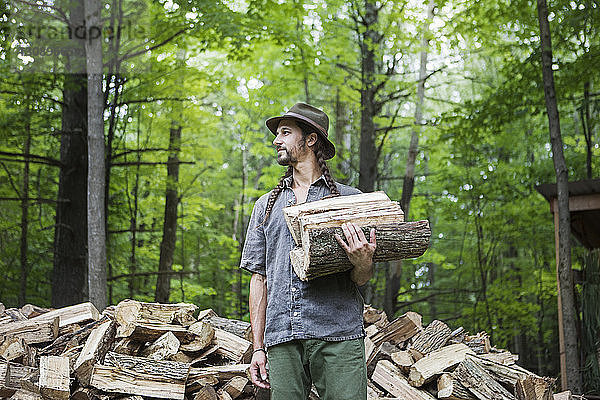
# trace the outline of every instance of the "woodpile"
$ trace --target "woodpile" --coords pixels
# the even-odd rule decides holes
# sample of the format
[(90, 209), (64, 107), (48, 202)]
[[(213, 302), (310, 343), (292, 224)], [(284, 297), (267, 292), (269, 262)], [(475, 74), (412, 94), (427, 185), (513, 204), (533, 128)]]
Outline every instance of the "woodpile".
[[(52, 311), (26, 305), (21, 309), (5, 309), (0, 303), (0, 397), (14, 399), (119, 399), (140, 400), (152, 398), (198, 400), (269, 399), (268, 391), (256, 389), (250, 382), (248, 372), (251, 354), (250, 327), (247, 322), (220, 317), (210, 309), (201, 311), (193, 304), (157, 304), (125, 300), (117, 305), (109, 307), (100, 314), (89, 302)], [(423, 327), (421, 315), (410, 311), (390, 322), (383, 311), (366, 306), (363, 313), (366, 333), (365, 346), (369, 381), (368, 400), (384, 399), (429, 400), (436, 399), (459, 400), (549, 400), (571, 400), (569, 392), (552, 395), (554, 379), (540, 377), (516, 365), (518, 356), (492, 346), (486, 333), (469, 335), (461, 328), (453, 330), (441, 321), (434, 321)], [(314, 388), (309, 399), (317, 400), (318, 396)]]
[(369, 400), (382, 399), (430, 400), (435, 399), (458, 400), (549, 400), (570, 399), (570, 395), (552, 393), (555, 379), (538, 376), (517, 365), (518, 356), (491, 346), (489, 337), (483, 332), (470, 336), (461, 328), (453, 330), (442, 321), (436, 320), (423, 327), (421, 316), (411, 311), (388, 323), (384, 313), (366, 305), (364, 315), (367, 336), (365, 343), (369, 381)]
[(248, 371), (252, 345), (247, 339), (251, 335), (249, 323), (220, 317), (210, 309), (198, 312), (198, 307), (192, 304), (157, 304), (125, 300), (117, 305), (109, 307), (101, 314), (89, 303), (53, 310), (47, 310), (28, 305), (20, 309), (5, 309), (0, 305), (0, 398), (23, 399), (120, 399), (141, 400), (145, 398), (211, 400), (256, 398), (254, 388), (249, 379)]
[(351, 222), (359, 226), (368, 240), (370, 236), (370, 229), (374, 228), (377, 241), (377, 248), (373, 256), (375, 262), (414, 258), (421, 256), (428, 248), (431, 231), (428, 221), (404, 222), (404, 214), (398, 203), (390, 200), (384, 192), (375, 192), (346, 196), (334, 197), (287, 207), (283, 209), (285, 219), (297, 247), (290, 252), (292, 267), (301, 280), (309, 280), (317, 277), (348, 270), (352, 267), (344, 250), (335, 239), (335, 233), (343, 237), (342, 223)]

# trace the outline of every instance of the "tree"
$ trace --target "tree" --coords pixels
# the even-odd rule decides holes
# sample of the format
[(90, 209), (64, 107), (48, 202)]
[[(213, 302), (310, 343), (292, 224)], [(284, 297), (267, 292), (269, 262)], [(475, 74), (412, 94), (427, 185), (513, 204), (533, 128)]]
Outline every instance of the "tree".
[(88, 78), (87, 92), (88, 104), (88, 181), (87, 185), (88, 201), (87, 213), (88, 229), (87, 241), (88, 245), (88, 277), (89, 299), (99, 310), (103, 310), (107, 304), (106, 238), (105, 189), (105, 150), (103, 112), (104, 108), (104, 99), (102, 87), (102, 41), (101, 16), (102, 4), (100, 0), (85, 0), (86, 23), (89, 33), (89, 38), (86, 42), (86, 62)]
[[(52, 294), (51, 305), (56, 308), (82, 302), (86, 298), (87, 276), (87, 180), (88, 176), (87, 103), (87, 80), (85, 60), (85, 48), (82, 40), (72, 37), (70, 50), (65, 56), (65, 71), (63, 84), (60, 144), (60, 168), (55, 216), (53, 269), (51, 274), (52, 286)], [(78, 26), (83, 26), (85, 21), (83, 0), (71, 2), (68, 24), (73, 30)]]
[(558, 223), (558, 249), (557, 272), (559, 296), (559, 306), (562, 312), (562, 324), (564, 349), (560, 349), (562, 358), (564, 353), (565, 360), (560, 362), (566, 364), (566, 385), (563, 389), (568, 389), (578, 393), (582, 391), (581, 381), (579, 351), (577, 341), (577, 322), (571, 262), (570, 225), (568, 172), (563, 152), (563, 143), (561, 135), (559, 115), (554, 84), (551, 35), (548, 19), (548, 8), (545, 0), (537, 0), (537, 10), (539, 23), (544, 89), (549, 126), (550, 139), (552, 144), (552, 155), (556, 177), (558, 204)]

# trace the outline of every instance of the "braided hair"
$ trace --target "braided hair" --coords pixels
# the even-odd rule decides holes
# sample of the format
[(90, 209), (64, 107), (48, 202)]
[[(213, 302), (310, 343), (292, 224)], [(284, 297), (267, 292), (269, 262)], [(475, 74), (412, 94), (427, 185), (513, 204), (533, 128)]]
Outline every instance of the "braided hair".
[[(319, 166), (324, 177), (326, 184), (330, 190), (332, 197), (340, 196), (339, 191), (331, 175), (323, 155), (323, 139), (317, 134), (317, 142), (314, 144), (313, 149)], [(293, 175), (293, 167), (290, 165), (280, 179), (278, 183), (269, 195), (265, 212), (265, 216), (261, 224), (264, 224), (269, 217), (276, 200), (283, 189), (284, 185), (283, 184), (284, 180)], [(295, 121), (302, 132), (303, 140), (305, 143), (307, 136), (315, 131), (313, 127), (301, 121)]]

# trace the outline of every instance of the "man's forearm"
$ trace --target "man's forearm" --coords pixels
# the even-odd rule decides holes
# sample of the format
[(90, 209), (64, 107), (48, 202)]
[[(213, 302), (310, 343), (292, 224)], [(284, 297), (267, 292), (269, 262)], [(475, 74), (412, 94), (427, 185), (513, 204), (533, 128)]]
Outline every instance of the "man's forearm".
[(256, 273), (251, 276), (249, 299), (250, 319), (253, 335), (253, 343), (254, 349), (260, 348), (264, 348), (264, 334), (266, 318), (267, 294), (266, 277)]

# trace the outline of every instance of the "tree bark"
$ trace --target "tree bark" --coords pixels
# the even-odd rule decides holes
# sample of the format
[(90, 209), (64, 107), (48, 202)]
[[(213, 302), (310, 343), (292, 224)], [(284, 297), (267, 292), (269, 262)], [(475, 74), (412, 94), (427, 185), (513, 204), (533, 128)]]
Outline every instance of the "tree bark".
[(425, 25), (421, 44), (422, 48), (420, 56), (420, 60), (419, 81), (417, 89), (417, 101), (415, 107), (415, 122), (411, 132), (411, 138), (409, 148), (401, 198), (400, 203), (405, 215), (407, 221), (409, 217), (410, 203), (412, 197), (414, 186), (415, 163), (418, 150), (418, 143), (422, 122), (422, 110), (424, 102), (425, 81), (427, 77), (427, 66), (429, 39), (429, 25), (434, 16), (435, 0), (429, 0), (427, 11), (427, 16), (428, 20)]
[(179, 169), (179, 156), (181, 140), (181, 126), (176, 127), (172, 127), (170, 131), (169, 152), (167, 171), (165, 214), (163, 226), (163, 236), (160, 247), (159, 272), (156, 285), (155, 300), (160, 303), (168, 303), (170, 291), (170, 283), (171, 277), (169, 273), (172, 269), (174, 250), (175, 252), (177, 220), (177, 211), (179, 200), (177, 187), (178, 183)]
[[(106, 283), (107, 279), (106, 265), (105, 192), (105, 151), (103, 115), (102, 66), (102, 43), (100, 30), (101, 4), (100, 0), (85, 0), (86, 24), (90, 36), (86, 42), (86, 56), (88, 76), (88, 169), (89, 173), (88, 182), (88, 211), (87, 215), (88, 225), (88, 277), (89, 299), (100, 311), (106, 307), (107, 299)], [(94, 38), (91, 33), (98, 29), (98, 37)]]
[(374, 25), (378, 23), (378, 11), (375, 3), (370, 0), (365, 0), (365, 11), (364, 20), (365, 30), (362, 34), (361, 47), (361, 66), (362, 78), (360, 94), (361, 100), (360, 158), (359, 165), (359, 189), (364, 192), (372, 192), (375, 188), (375, 184), (377, 177), (377, 152), (375, 144), (375, 127), (374, 118), (376, 114), (375, 105), (375, 48), (377, 41), (377, 33), (374, 29)]
[(558, 252), (557, 269), (560, 305), (562, 303), (564, 339), (564, 355), (566, 359), (566, 380), (567, 388), (577, 393), (581, 392), (582, 387), (581, 383), (580, 364), (576, 329), (577, 321), (575, 313), (575, 300), (573, 288), (573, 280), (571, 267), (570, 228), (569, 195), (568, 190), (568, 173), (563, 151), (563, 145), (561, 136), (559, 115), (555, 91), (552, 67), (552, 48), (546, 0), (537, 0), (537, 8), (540, 31), (543, 81), (553, 158), (557, 182), (558, 212)]
[(20, 279), (19, 306), (25, 305), (27, 296), (28, 258), (28, 235), (29, 191), (29, 183), (30, 165), (28, 156), (30, 152), (31, 142), (31, 107), (28, 103), (27, 107), (26, 124), (25, 130), (26, 134), (24, 149), (25, 160), (23, 168), (23, 185), (21, 195), (21, 225), (20, 252), (21, 274)]
[[(65, 74), (63, 88), (63, 99), (60, 153), (60, 169), (55, 221), (53, 268), (52, 275), (51, 306), (57, 308), (82, 302), (85, 298), (87, 269), (87, 178), (88, 172), (87, 157), (88, 153), (87, 142), (87, 80), (85, 72), (85, 44), (80, 40), (73, 47), (74, 53), (64, 55), (67, 62), (66, 68), (70, 73)], [(83, 0), (73, 2), (68, 21), (72, 27), (84, 25)]]

